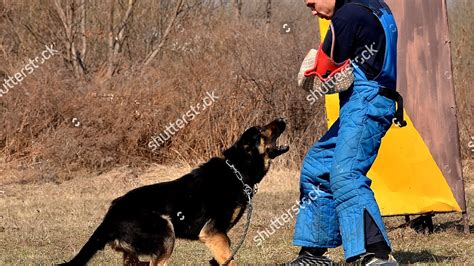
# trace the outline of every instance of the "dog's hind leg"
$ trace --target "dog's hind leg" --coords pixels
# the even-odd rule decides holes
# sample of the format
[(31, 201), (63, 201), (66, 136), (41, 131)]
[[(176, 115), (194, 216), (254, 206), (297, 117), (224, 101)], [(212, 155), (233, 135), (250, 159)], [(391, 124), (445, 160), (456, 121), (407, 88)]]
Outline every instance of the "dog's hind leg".
[[(199, 235), (199, 239), (209, 248), (218, 264), (221, 265), (225, 263), (232, 255), (230, 247), (230, 240), (228, 236), (224, 233), (219, 232), (215, 232), (212, 227), (211, 223), (208, 222), (202, 229)], [(234, 260), (231, 260), (228, 265), (235, 266), (236, 264)]]
[[(159, 255), (155, 255), (151, 256), (151, 259), (149, 263), (150, 266), (165, 266), (170, 257), (172, 253), (174, 244), (174, 236), (172, 241), (170, 238), (170, 240), (168, 240), (173, 242), (173, 243), (171, 247), (169, 246), (159, 252)], [(166, 246), (166, 242), (164, 245)]]
[[(151, 266), (162, 266), (166, 265), (166, 264), (169, 259), (171, 255), (173, 250), (173, 246), (171, 246), (166, 247), (166, 245), (168, 244), (164, 243), (165, 248), (159, 252), (159, 255), (152, 255), (149, 264)], [(171, 239), (168, 241), (172, 241), (174, 246), (174, 236), (172, 240)]]
[(150, 262), (150, 266), (158, 266), (166, 265), (166, 263), (169, 259), (173, 251), (175, 242), (175, 238), (174, 227), (169, 216), (162, 215), (161, 217), (167, 222), (167, 227), (164, 234), (160, 236), (161, 244), (159, 250), (157, 250), (156, 254), (152, 255)]

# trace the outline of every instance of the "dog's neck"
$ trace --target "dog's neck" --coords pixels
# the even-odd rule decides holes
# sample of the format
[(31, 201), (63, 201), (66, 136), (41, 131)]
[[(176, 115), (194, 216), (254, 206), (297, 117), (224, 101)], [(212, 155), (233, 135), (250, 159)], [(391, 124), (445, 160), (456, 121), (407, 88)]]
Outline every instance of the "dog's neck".
[(223, 152), (224, 161), (228, 160), (241, 174), (245, 183), (251, 186), (253, 186), (261, 181), (266, 172), (260, 171), (257, 169), (263, 169), (262, 167), (258, 167), (258, 162), (251, 160), (249, 155), (239, 149), (235, 147), (231, 147)]

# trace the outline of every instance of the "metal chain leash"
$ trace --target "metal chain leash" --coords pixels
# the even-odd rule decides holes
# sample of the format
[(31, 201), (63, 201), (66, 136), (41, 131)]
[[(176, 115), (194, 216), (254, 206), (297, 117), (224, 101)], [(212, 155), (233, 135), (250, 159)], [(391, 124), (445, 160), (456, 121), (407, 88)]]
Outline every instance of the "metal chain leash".
[(228, 265), (229, 262), (234, 259), (234, 257), (242, 246), (248, 233), (250, 225), (252, 213), (253, 206), (252, 205), (252, 195), (256, 194), (258, 190), (258, 186), (256, 184), (253, 189), (252, 187), (251, 187), (243, 181), (243, 177), (239, 171), (236, 168), (230, 161), (226, 159), (226, 163), (240, 182), (241, 182), (243, 186), (243, 190), (247, 197), (248, 198), (247, 205), (248, 210), (247, 211), (247, 221), (244, 229), (244, 233), (241, 239), (236, 246), (235, 246), (231, 255), (224, 263), (223, 265)]

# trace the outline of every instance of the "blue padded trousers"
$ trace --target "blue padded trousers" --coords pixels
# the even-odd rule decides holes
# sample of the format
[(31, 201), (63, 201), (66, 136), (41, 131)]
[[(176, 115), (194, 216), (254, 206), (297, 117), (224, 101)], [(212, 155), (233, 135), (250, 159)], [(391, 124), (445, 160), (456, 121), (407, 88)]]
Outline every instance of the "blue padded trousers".
[(328, 248), (336, 247), (342, 244), (344, 249), (345, 258), (349, 259), (362, 254), (366, 252), (364, 225), (364, 210), (370, 215), (381, 233), (389, 248), (390, 244), (374, 194), (370, 187), (371, 181), (366, 175), (376, 158), (382, 138), (390, 127), (395, 113), (395, 102), (378, 94), (378, 84), (373, 81), (362, 81), (356, 80), (352, 88), (340, 94), (340, 117), (320, 140), (312, 146), (304, 159), (301, 172), (300, 189), (301, 199), (307, 196), (315, 187), (319, 188), (318, 198), (300, 207), (296, 223), (293, 243), (298, 246)]

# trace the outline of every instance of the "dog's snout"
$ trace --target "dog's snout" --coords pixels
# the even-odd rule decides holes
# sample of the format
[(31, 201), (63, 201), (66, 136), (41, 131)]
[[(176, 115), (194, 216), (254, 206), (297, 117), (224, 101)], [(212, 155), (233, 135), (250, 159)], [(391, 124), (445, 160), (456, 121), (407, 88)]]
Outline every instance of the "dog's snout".
[(265, 132), (265, 135), (268, 137), (276, 138), (281, 135), (280, 134), (284, 132), (286, 128), (286, 124), (285, 119), (281, 118), (277, 118), (262, 128), (262, 132)]

